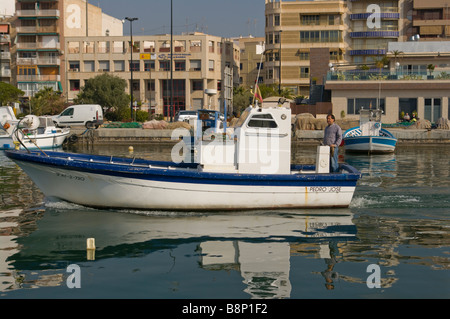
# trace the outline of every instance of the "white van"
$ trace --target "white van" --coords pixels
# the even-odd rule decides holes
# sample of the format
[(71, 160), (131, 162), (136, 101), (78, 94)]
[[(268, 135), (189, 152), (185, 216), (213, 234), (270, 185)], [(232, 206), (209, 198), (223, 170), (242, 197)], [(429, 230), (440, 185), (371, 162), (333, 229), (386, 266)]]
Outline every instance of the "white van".
[(91, 104), (84, 104), (82, 105), (73, 105), (67, 108), (60, 114), (53, 117), (53, 120), (56, 126), (77, 126), (82, 125), (87, 128), (91, 128), (93, 127), (98, 128), (103, 122), (103, 111), (101, 105)]

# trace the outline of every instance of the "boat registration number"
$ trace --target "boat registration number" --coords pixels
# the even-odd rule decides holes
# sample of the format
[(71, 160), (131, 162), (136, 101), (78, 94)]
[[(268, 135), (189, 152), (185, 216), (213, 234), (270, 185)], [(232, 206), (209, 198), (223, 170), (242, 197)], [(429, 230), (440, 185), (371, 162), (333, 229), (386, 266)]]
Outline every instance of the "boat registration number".
[(308, 187), (308, 191), (311, 192), (332, 193), (340, 193), (341, 191), (341, 187), (325, 187), (315, 186), (313, 187)]
[(81, 181), (85, 181), (85, 178), (84, 177), (69, 175), (71, 174), (57, 173), (55, 174), (59, 177), (66, 178), (72, 180)]

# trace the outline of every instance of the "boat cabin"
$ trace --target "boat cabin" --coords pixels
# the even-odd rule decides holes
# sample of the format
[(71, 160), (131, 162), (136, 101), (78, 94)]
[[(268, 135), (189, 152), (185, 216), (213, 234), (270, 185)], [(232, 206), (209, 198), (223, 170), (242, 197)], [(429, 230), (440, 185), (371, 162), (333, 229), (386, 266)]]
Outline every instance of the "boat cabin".
[(219, 133), (209, 140), (196, 139), (194, 160), (205, 170), (210, 171), (223, 170), (246, 174), (254, 173), (277, 174), (290, 174), (291, 142), (291, 110), (287, 107), (273, 107), (265, 108), (256, 106), (247, 108), (233, 127)]
[(360, 111), (360, 127), (362, 136), (379, 136), (381, 128), (381, 116), (383, 112), (381, 109), (365, 109), (361, 108)]

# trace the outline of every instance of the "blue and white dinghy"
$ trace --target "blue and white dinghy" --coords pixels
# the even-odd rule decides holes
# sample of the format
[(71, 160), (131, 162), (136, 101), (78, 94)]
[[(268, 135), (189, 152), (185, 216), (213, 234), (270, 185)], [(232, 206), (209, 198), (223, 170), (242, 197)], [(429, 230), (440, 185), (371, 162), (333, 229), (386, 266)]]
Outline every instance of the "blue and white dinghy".
[(329, 146), (319, 146), (315, 166), (291, 165), (291, 109), (286, 107), (268, 107), (250, 106), (243, 113), (236, 125), (213, 139), (196, 139), (194, 161), (181, 159), (190, 158), (190, 154), (180, 154), (179, 150), (188, 149), (181, 140), (175, 145), (171, 162), (162, 162), (139, 159), (57, 152), (7, 150), (6, 155), (24, 170), (48, 198), (54, 198), (90, 207), (107, 208), (122, 208), (152, 210), (184, 210), (197, 211), (290, 208), (349, 207), (361, 172), (349, 165), (341, 164), (339, 173), (329, 173)]
[(352, 128), (344, 132), (343, 136), (345, 152), (359, 152), (371, 154), (382, 153), (391, 153), (395, 151), (397, 140), (392, 133), (381, 127), (381, 118), (382, 110), (378, 109), (360, 109), (360, 126)]

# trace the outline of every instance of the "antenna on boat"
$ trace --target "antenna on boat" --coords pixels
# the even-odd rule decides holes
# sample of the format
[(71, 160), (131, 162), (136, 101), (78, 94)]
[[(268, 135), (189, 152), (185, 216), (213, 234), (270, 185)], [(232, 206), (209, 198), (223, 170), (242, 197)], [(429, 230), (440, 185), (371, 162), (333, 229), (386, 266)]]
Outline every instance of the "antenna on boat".
[(259, 62), (258, 69), (258, 73), (255, 82), (255, 91), (253, 95), (253, 101), (252, 105), (255, 104), (256, 96), (258, 93), (261, 100), (261, 104), (262, 102), (262, 96), (260, 95), (260, 91), (258, 85), (258, 80), (260, 75), (262, 63), (263, 58), (265, 54), (265, 44), (263, 41), (263, 49), (261, 53), (260, 64)]

